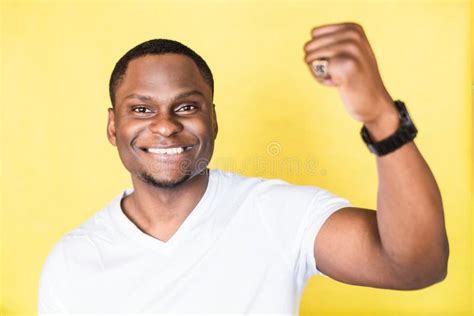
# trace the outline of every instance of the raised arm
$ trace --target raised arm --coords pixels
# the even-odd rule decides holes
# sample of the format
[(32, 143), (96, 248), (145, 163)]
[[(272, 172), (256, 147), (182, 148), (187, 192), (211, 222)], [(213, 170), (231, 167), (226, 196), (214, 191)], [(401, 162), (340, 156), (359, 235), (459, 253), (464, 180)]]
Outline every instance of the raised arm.
[[(441, 196), (435, 180), (427, 164), (413, 141), (390, 153), (376, 158), (379, 182), (376, 211), (352, 207), (341, 209), (330, 216), (320, 230), (314, 245), (314, 254), (318, 269), (327, 275), (344, 283), (374, 287), (406, 290), (422, 288), (443, 280), (446, 276), (449, 248), (445, 227)], [(393, 134), (399, 126), (398, 114), (391, 97), (385, 88), (377, 68), (375, 57), (361, 26), (353, 23), (345, 23), (318, 27), (312, 30), (312, 38), (305, 46), (305, 60), (313, 74), (312, 63), (317, 59), (325, 58), (329, 60), (327, 67), (328, 78), (315, 77), (321, 84), (338, 88), (344, 105), (351, 116), (365, 125), (372, 140), (376, 142)]]

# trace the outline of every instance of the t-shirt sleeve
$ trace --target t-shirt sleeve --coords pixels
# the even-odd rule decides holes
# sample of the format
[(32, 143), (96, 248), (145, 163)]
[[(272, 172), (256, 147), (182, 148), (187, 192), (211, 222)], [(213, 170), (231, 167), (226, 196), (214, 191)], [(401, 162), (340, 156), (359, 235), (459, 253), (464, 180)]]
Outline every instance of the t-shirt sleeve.
[(302, 223), (301, 233), (302, 235), (301, 243), (297, 245), (299, 254), (298, 263), (301, 267), (303, 279), (307, 280), (310, 276), (320, 274), (326, 277), (326, 275), (317, 269), (317, 263), (314, 254), (314, 246), (315, 240), (320, 229), (328, 218), (336, 211), (344, 207), (347, 207), (351, 205), (348, 200), (337, 196), (326, 190), (319, 188), (316, 194), (309, 204), (305, 218)]
[(264, 218), (263, 221), (281, 250), (284, 257), (295, 272), (295, 277), (298, 287), (302, 289), (310, 277), (319, 274), (326, 276), (317, 269), (317, 263), (314, 257), (314, 243), (320, 229), (329, 216), (340, 209), (351, 205), (349, 201), (326, 190), (315, 186), (305, 186), (293, 185), (281, 180), (271, 180), (262, 185), (259, 194), (259, 210)]
[(51, 250), (46, 259), (41, 272), (39, 281), (38, 294), (38, 315), (49, 315), (66, 314), (67, 312), (60, 297), (61, 287), (64, 281), (64, 276), (67, 275), (66, 268), (66, 264), (62, 242), (60, 241)]

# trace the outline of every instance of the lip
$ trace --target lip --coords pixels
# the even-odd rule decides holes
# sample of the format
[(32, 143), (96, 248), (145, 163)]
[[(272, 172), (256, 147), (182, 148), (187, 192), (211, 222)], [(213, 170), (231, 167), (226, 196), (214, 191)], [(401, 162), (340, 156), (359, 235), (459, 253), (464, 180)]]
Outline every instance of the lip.
[[(140, 150), (147, 154), (150, 154), (161, 159), (178, 159), (182, 157), (191, 151), (194, 147), (194, 145), (185, 145), (181, 146), (173, 145), (175, 146), (161, 147), (140, 147)], [(148, 151), (148, 148), (157, 148), (162, 149), (177, 148), (179, 147), (184, 147), (185, 149), (182, 153), (176, 154), (168, 154), (156, 153)]]
[(147, 150), (149, 148), (165, 149), (176, 148), (183, 147), (188, 148), (187, 150), (191, 149), (187, 147), (191, 147), (191, 148), (195, 145), (189, 144), (183, 144), (181, 145), (177, 144), (173, 144), (175, 145), (159, 146), (144, 146), (138, 147), (143, 150)]

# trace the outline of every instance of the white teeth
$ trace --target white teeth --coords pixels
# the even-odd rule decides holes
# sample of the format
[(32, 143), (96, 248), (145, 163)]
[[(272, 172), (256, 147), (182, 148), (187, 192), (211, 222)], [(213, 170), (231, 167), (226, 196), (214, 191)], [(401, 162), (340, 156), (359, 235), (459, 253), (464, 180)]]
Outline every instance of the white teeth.
[(183, 147), (178, 147), (176, 148), (166, 148), (168, 149), (160, 148), (148, 148), (148, 152), (160, 154), (179, 154), (183, 152), (184, 151)]

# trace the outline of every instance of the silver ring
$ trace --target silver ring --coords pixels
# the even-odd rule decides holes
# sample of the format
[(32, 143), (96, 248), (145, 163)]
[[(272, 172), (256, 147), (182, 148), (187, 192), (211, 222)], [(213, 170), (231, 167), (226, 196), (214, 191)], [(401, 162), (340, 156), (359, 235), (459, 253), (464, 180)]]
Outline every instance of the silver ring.
[(327, 58), (321, 58), (316, 60), (311, 63), (312, 69), (317, 78), (326, 78), (329, 76), (328, 73), (327, 68), (328, 70), (329, 59)]

